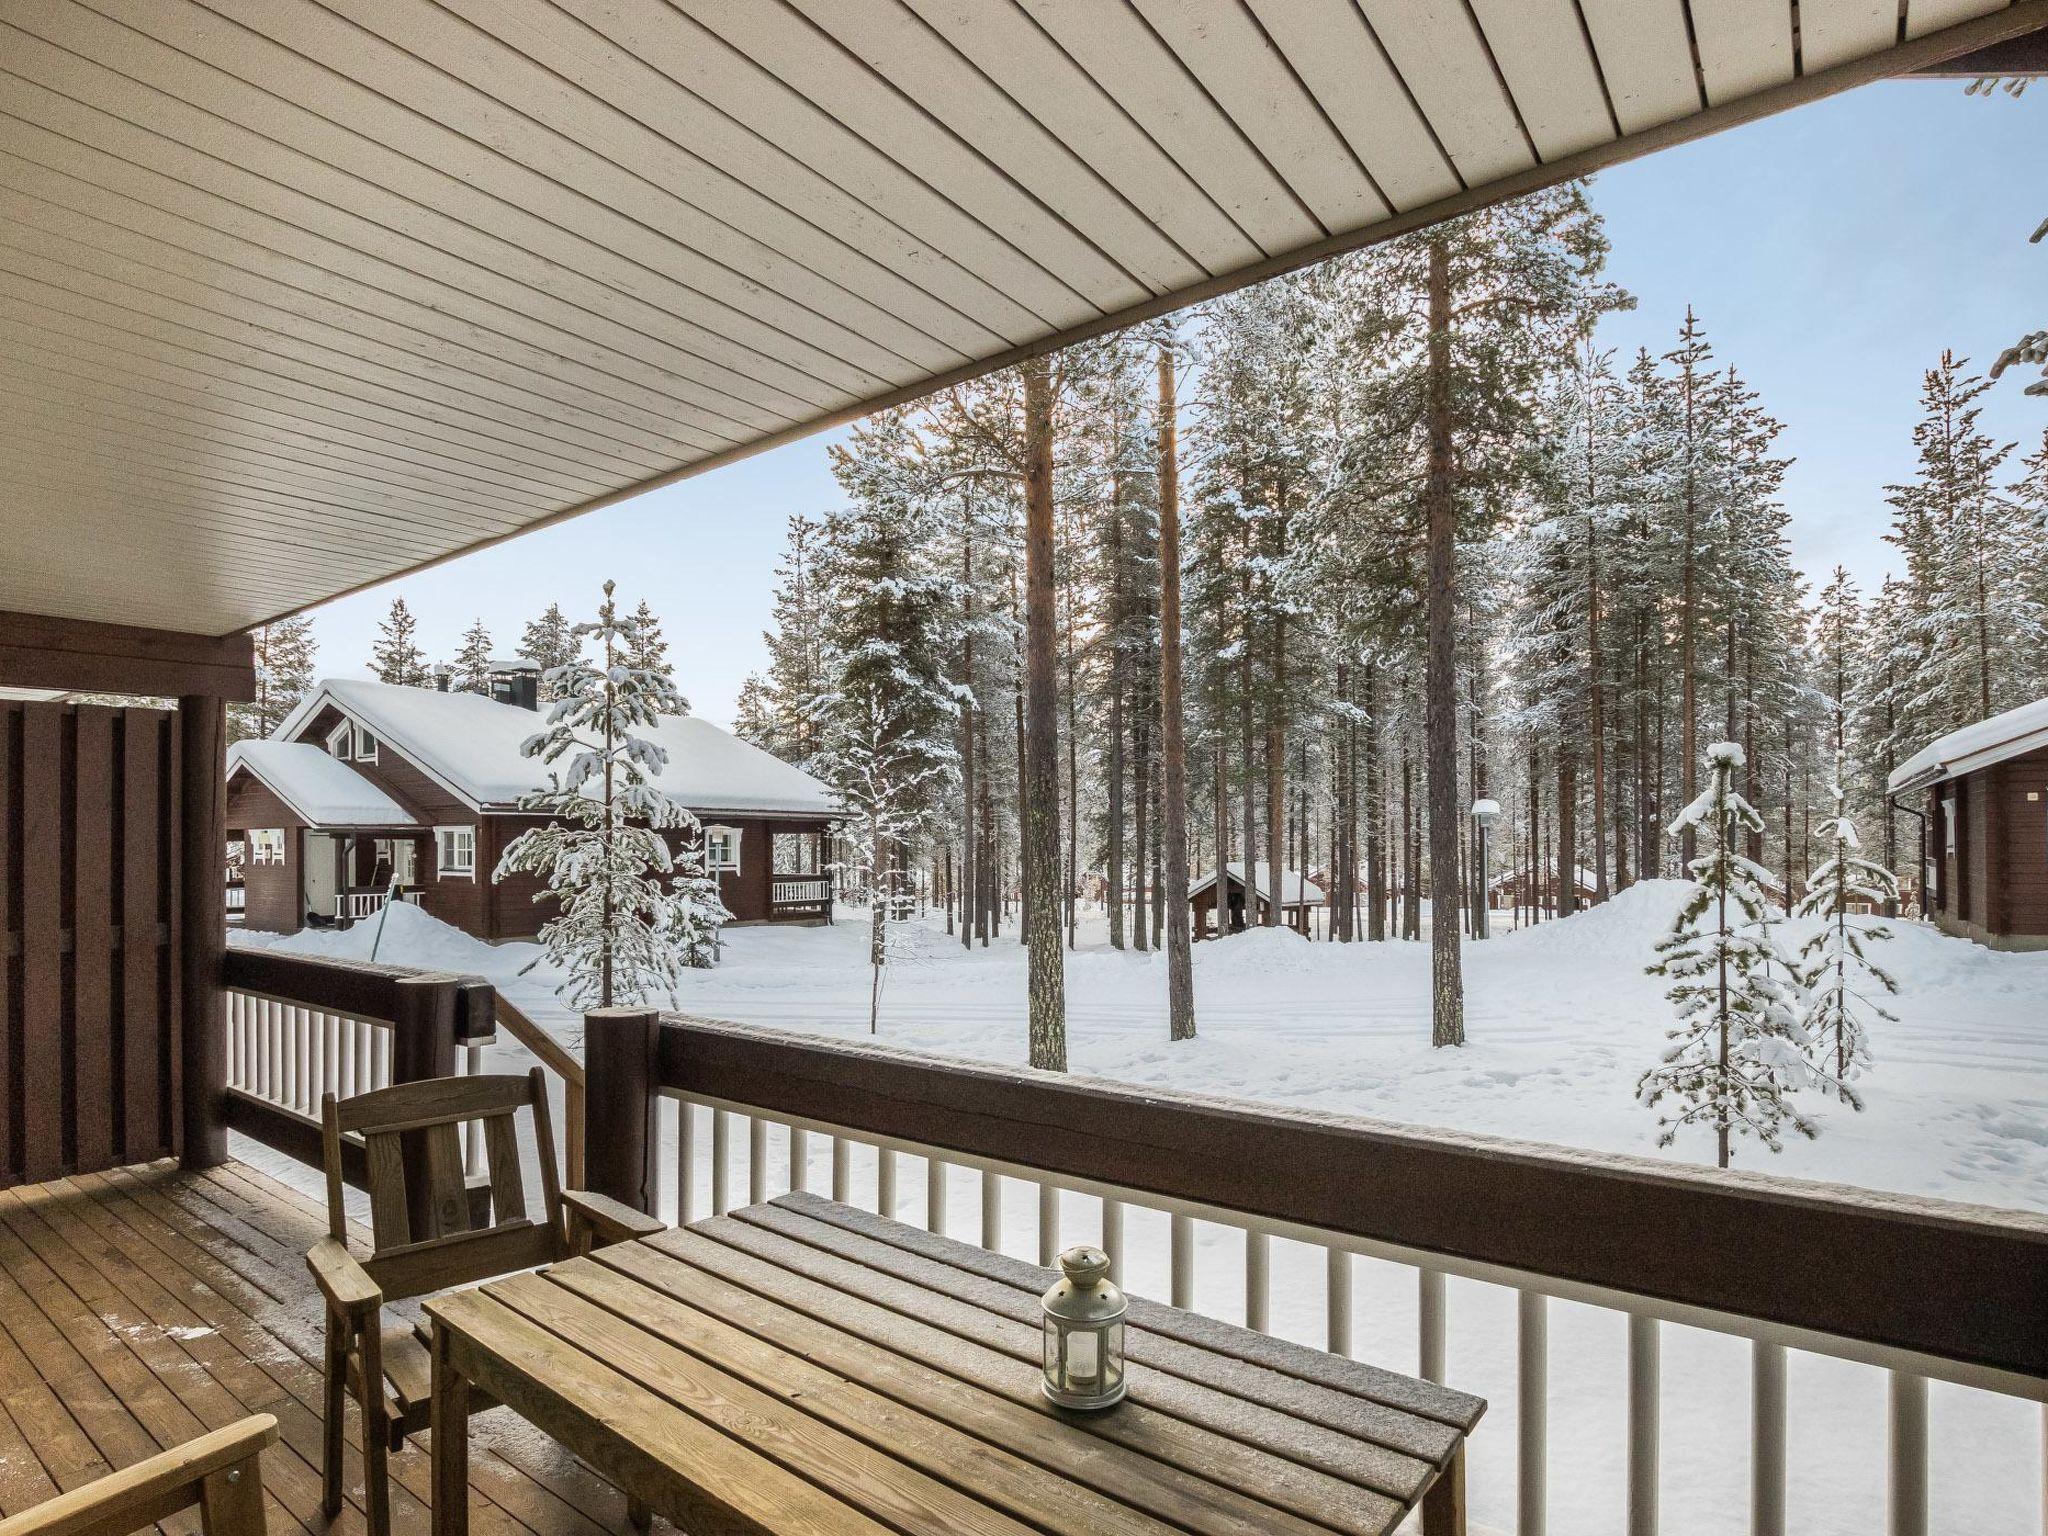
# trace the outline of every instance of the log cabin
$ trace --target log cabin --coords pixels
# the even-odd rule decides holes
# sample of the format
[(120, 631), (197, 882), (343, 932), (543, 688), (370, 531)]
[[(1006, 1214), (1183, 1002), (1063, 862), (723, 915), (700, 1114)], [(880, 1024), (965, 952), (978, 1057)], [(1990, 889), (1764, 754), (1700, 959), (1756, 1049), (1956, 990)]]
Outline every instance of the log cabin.
[(1892, 772), (1887, 787), (1890, 800), (1921, 818), (1923, 914), (1945, 931), (2003, 950), (2048, 950), (2048, 697), (1955, 730), (1931, 743)]
[[(243, 927), (287, 934), (308, 926), (347, 925), (375, 914), (392, 892), (486, 942), (531, 938), (554, 911), (533, 875), (491, 879), (505, 848), (544, 818), (520, 810), (521, 798), (546, 784), (547, 769), (520, 749), (540, 728), (537, 674), (511, 665), (492, 674), (493, 696), (336, 678), (318, 684), (268, 740), (236, 742), (226, 758), (229, 861), (240, 865)], [(827, 921), (832, 908), (824, 845), (839, 814), (831, 790), (809, 775), (700, 718), (666, 718), (651, 735), (669, 755), (658, 785), (698, 818), (707, 862), (735, 924)]]

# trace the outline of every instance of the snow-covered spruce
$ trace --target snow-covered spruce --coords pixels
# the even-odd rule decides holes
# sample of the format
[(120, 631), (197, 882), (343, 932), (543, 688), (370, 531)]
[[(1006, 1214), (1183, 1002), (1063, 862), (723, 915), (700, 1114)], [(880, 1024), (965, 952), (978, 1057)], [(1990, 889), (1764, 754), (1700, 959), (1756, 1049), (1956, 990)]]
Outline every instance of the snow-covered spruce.
[(1899, 991), (1895, 978), (1872, 959), (1866, 946), (1891, 939), (1891, 930), (1879, 921), (1854, 919), (1850, 909), (1854, 902), (1878, 908), (1897, 899), (1898, 883), (1891, 871), (1860, 855), (1860, 839), (1846, 809), (1839, 762), (1833, 792), (1834, 813), (1819, 829), (1831, 847), (1830, 857), (1809, 876), (1807, 892), (1796, 907), (1796, 916), (1823, 919), (1825, 925), (1801, 947), (1808, 998), (1802, 1023), (1815, 1044), (1818, 1068), (1827, 1089), (1858, 1110), (1864, 1106), (1849, 1083), (1870, 1065), (1869, 1020), (1896, 1022), (1896, 1015), (1874, 1000), (1872, 990), (1889, 995)]
[(1668, 831), (1676, 838), (1690, 827), (1708, 848), (1689, 865), (1695, 884), (1648, 972), (1674, 980), (1666, 995), (1679, 1016), (1662, 1061), (1639, 1079), (1638, 1096), (1647, 1107), (1669, 1106), (1660, 1118), (1660, 1145), (1671, 1145), (1680, 1130), (1697, 1125), (1715, 1130), (1719, 1166), (1729, 1166), (1734, 1136), (1751, 1135), (1773, 1151), (1781, 1150), (1785, 1127), (1811, 1138), (1818, 1130), (1790, 1101), (1793, 1092), (1816, 1081), (1795, 967), (1770, 934), (1771, 907), (1761, 888), (1767, 872), (1736, 851), (1738, 835), (1762, 831), (1762, 818), (1732, 784), (1746, 760), (1739, 744), (1721, 742), (1704, 749), (1710, 784), (1675, 820)]
[[(574, 626), (570, 657), (546, 674), (554, 702), (543, 730), (524, 742), (522, 752), (562, 768), (550, 774), (550, 787), (521, 797), (520, 808), (552, 819), (520, 836), (504, 852), (492, 878), (501, 881), (513, 873), (536, 873), (547, 883), (537, 900), (554, 900), (561, 909), (539, 932), (545, 958), (566, 973), (558, 992), (577, 1008), (647, 1003), (664, 996), (672, 1003), (681, 971), (714, 963), (718, 929), (729, 917), (706, 870), (696, 817), (651, 784), (667, 763), (662, 747), (631, 732), (680, 712), (680, 700), (663, 671), (631, 666), (626, 659), (642, 645), (638, 616), (619, 617), (608, 581), (596, 622)], [(684, 852), (674, 856), (664, 831), (683, 830)], [(597, 665), (583, 658), (585, 643), (595, 645)]]

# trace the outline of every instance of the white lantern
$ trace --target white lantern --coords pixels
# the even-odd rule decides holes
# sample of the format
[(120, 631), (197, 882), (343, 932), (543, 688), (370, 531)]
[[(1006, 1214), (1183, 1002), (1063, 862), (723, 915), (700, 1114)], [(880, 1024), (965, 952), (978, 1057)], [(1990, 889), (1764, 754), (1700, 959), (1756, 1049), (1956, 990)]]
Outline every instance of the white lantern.
[(1063, 1407), (1086, 1410), (1106, 1408), (1122, 1400), (1126, 1387), (1123, 1328), (1128, 1301), (1110, 1278), (1111, 1261), (1102, 1249), (1083, 1245), (1066, 1250), (1058, 1256), (1062, 1277), (1042, 1298), (1044, 1314), (1044, 1393), (1049, 1400)]

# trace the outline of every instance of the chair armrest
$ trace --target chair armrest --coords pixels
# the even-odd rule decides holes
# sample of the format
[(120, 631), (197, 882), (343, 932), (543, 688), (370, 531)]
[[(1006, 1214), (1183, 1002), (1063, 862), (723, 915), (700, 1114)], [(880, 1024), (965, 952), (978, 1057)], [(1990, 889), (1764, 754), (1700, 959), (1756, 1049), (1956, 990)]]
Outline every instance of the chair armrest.
[(307, 1253), (307, 1266), (331, 1308), (349, 1319), (359, 1319), (378, 1310), (383, 1300), (380, 1288), (339, 1240), (329, 1236), (319, 1239)]
[[(93, 1533), (138, 1531), (214, 1496), (206, 1491), (209, 1478), (225, 1473), (230, 1481), (243, 1473), (260, 1488), (259, 1452), (279, 1439), (276, 1418), (261, 1413), (205, 1435), (58, 1496), (11, 1518), (0, 1520), (0, 1536), (89, 1536)], [(261, 1510), (260, 1491), (252, 1507)]]
[(575, 1228), (579, 1226), (586, 1230), (595, 1244), (601, 1246), (650, 1236), (666, 1230), (666, 1223), (631, 1208), (618, 1201), (594, 1192), (563, 1189), (561, 1199), (571, 1224), (572, 1246), (582, 1246), (574, 1242)]

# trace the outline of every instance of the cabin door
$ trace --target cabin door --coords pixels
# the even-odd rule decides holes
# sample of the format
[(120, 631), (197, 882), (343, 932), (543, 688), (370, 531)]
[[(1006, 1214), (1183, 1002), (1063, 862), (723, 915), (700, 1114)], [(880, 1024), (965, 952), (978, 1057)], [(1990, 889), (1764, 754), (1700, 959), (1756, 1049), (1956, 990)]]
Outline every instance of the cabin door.
[(307, 912), (331, 921), (335, 915), (337, 898), (340, 892), (339, 872), (342, 840), (328, 834), (309, 831), (304, 834), (304, 856), (302, 860), (304, 905)]

